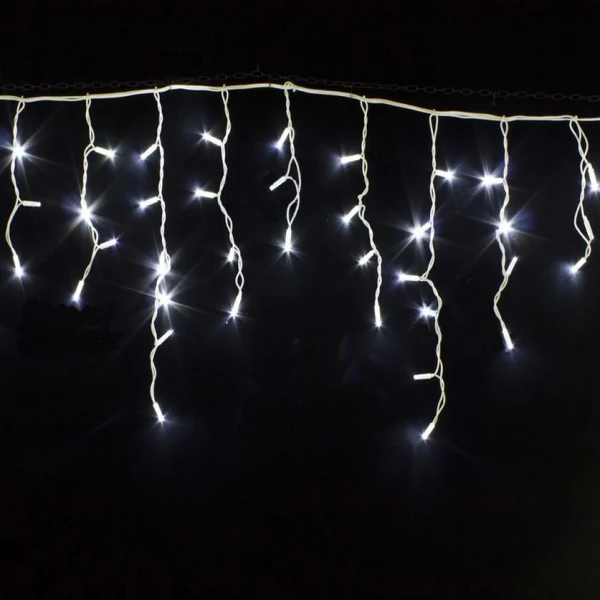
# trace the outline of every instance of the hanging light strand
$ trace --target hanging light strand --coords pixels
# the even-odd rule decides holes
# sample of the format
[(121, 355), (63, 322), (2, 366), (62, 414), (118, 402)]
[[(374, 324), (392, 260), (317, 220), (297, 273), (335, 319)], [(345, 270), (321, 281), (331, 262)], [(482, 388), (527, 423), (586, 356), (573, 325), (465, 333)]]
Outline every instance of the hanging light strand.
[(507, 268), (507, 252), (503, 240), (503, 236), (508, 234), (510, 230), (505, 214), (510, 200), (510, 188), (508, 182), (509, 154), (508, 145), (508, 137), (509, 123), (506, 121), (501, 121), (500, 126), (503, 137), (504, 159), (504, 163), (502, 179), (502, 183), (504, 191), (504, 200), (499, 213), (499, 225), (496, 231), (496, 237), (501, 253), (501, 259), (502, 281), (493, 301), (493, 309), (500, 326), (505, 346), (507, 350), (512, 350), (514, 346), (512, 339), (499, 309), (498, 305), (504, 290), (507, 286), (511, 275), (517, 262), (517, 257), (513, 256), (510, 263)]
[(11, 226), (16, 214), (21, 206), (28, 207), (40, 207), (41, 203), (28, 200), (23, 200), (21, 197), (16, 175), (16, 164), (18, 160), (24, 157), (24, 152), (18, 138), (18, 125), (19, 117), (26, 105), (22, 99), (18, 104), (14, 115), (12, 136), (13, 136), (11, 161), (10, 166), (10, 174), (15, 196), (15, 203), (7, 221), (5, 234), (5, 238), (11, 252), (14, 268), (15, 275), (20, 278), (24, 273), (20, 259), (12, 241), (11, 232)]
[(115, 239), (99, 244), (99, 233), (92, 221), (92, 213), (86, 199), (87, 191), (89, 160), (89, 155), (93, 153), (97, 153), (111, 159), (115, 158), (115, 152), (95, 145), (95, 134), (92, 123), (90, 114), (91, 100), (89, 96), (86, 99), (86, 122), (88, 126), (89, 142), (84, 150), (83, 159), (83, 170), (80, 203), (80, 214), (87, 226), (92, 240), (93, 245), (90, 258), (82, 276), (78, 283), (73, 297), (73, 301), (78, 302), (80, 298), (85, 282), (91, 271), (97, 252), (117, 244)]
[(160, 309), (165, 309), (168, 303), (169, 295), (166, 289), (165, 280), (171, 270), (171, 259), (167, 249), (166, 232), (166, 204), (164, 200), (163, 193), (165, 154), (161, 138), (164, 116), (159, 92), (155, 92), (154, 97), (157, 105), (158, 119), (155, 146), (159, 154), (159, 174), (156, 203), (160, 204), (161, 210), (160, 234), (161, 246), (159, 261), (158, 275), (155, 285), (154, 309), (151, 320), (151, 330), (154, 342), (150, 354), (151, 381), (150, 386), (150, 398), (157, 417), (160, 422), (164, 422), (164, 415), (155, 397), (155, 388), (157, 377), (157, 370), (155, 362), (155, 355), (160, 345), (173, 334), (173, 330), (169, 329), (163, 334), (159, 336), (156, 327), (156, 323)]
[[(577, 119), (575, 118), (570, 120), (570, 128), (577, 141), (579, 154), (581, 159), (580, 163), (581, 183), (579, 201), (574, 216), (574, 227), (586, 245), (584, 255), (570, 268), (573, 275), (583, 267), (590, 257), (592, 250), (592, 243), (594, 236), (591, 225), (585, 213), (584, 206), (587, 183), (587, 179), (589, 176), (592, 189), (597, 189), (597, 183), (594, 170), (587, 158), (587, 154), (589, 149), (589, 142)], [(580, 220), (583, 226), (581, 229)]]

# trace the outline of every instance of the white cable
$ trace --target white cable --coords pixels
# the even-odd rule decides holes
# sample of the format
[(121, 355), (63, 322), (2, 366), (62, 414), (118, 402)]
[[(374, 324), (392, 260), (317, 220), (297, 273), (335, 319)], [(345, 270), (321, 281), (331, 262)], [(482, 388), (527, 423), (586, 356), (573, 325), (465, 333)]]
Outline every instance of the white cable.
[[(587, 154), (589, 149), (589, 142), (580, 125), (577, 119), (573, 118), (569, 124), (571, 130), (577, 141), (579, 154), (581, 159), (580, 163), (581, 183), (579, 201), (574, 216), (574, 227), (586, 244), (584, 255), (571, 268), (571, 273), (574, 274), (586, 263), (590, 256), (592, 251), (592, 242), (594, 238), (593, 230), (584, 210), (584, 205), (587, 182), (586, 176), (589, 176), (591, 186), (595, 191), (597, 188), (597, 182), (594, 170), (587, 158)], [(580, 217), (583, 225), (583, 231), (578, 221)]]
[(374, 318), (375, 324), (378, 328), (382, 326), (382, 320), (379, 300), (382, 284), (382, 257), (375, 243), (373, 230), (365, 215), (366, 209), (363, 199), (369, 193), (370, 183), (368, 177), (368, 164), (366, 156), (366, 145), (368, 129), (368, 104), (363, 97), (360, 101), (363, 114), (363, 125), (361, 147), (361, 153), (352, 155), (341, 157), (341, 163), (346, 164), (360, 161), (362, 166), (362, 172), (365, 189), (357, 196), (357, 204), (344, 216), (343, 220), (347, 224), (351, 221), (354, 216), (358, 217), (366, 228), (368, 232), (371, 249), (368, 253), (359, 260), (359, 265), (366, 265), (374, 255), (377, 259), (377, 277), (374, 301)]
[(87, 224), (93, 244), (91, 255), (82, 277), (78, 283), (72, 298), (75, 303), (79, 301), (86, 280), (89, 275), (98, 251), (102, 250), (115, 245), (116, 241), (112, 241), (107, 245), (106, 243), (98, 244), (99, 232), (93, 224), (92, 219), (93, 215), (86, 199), (87, 191), (88, 170), (89, 162), (88, 158), (91, 153), (96, 153), (112, 159), (116, 156), (114, 150), (103, 148), (95, 145), (95, 135), (90, 116), (91, 99), (88, 95), (86, 99), (86, 111), (85, 115), (88, 128), (89, 138), (89, 142), (84, 151), (83, 158), (83, 171), (80, 204), (80, 215)]
[(514, 347), (514, 344), (498, 307), (501, 296), (508, 283), (511, 274), (517, 262), (517, 258), (513, 257), (508, 267), (506, 265), (506, 248), (503, 242), (503, 236), (508, 234), (511, 230), (510, 222), (506, 220), (505, 213), (510, 200), (510, 189), (508, 183), (508, 168), (509, 164), (508, 135), (509, 125), (507, 121), (501, 121), (500, 126), (503, 137), (504, 159), (503, 176), (500, 178), (504, 189), (504, 200), (499, 213), (499, 223), (495, 234), (501, 253), (501, 267), (503, 279), (497, 292), (494, 297), (493, 305), (493, 309), (500, 325), (506, 349), (511, 351)]
[[(298, 212), (300, 204), (301, 184), (302, 184), (300, 167), (296, 157), (295, 144), (295, 130), (293, 126), (290, 104), (290, 96), (289, 92), (290, 86), (285, 86), (284, 91), (286, 106), (287, 126), (281, 135), (276, 145), (277, 149), (282, 149), (285, 143), (289, 138), (290, 156), (286, 173), (270, 186), (271, 191), (275, 190), (287, 181), (291, 181), (295, 189), (295, 194), (293, 198), (287, 206), (286, 215), (287, 226), (284, 241), (282, 245), (283, 250), (287, 253), (291, 252), (293, 248), (292, 229), (293, 224)], [(292, 167), (295, 168), (296, 176), (291, 176)]]
[(423, 282), (429, 285), (436, 299), (436, 305), (435, 309), (428, 308), (427, 316), (434, 316), (434, 329), (437, 337), (436, 350), (436, 367), (435, 372), (416, 374), (412, 378), (417, 381), (437, 379), (439, 383), (440, 393), (434, 418), (420, 436), (426, 440), (434, 429), (446, 403), (446, 398), (443, 363), (441, 354), (442, 340), (442, 332), (439, 322), (439, 318), (442, 307), (442, 299), (433, 280), (429, 276), (435, 264), (436, 257), (434, 244), (435, 232), (436, 197), (435, 179), (438, 175), (436, 155), (436, 143), (439, 121), (438, 115), (432, 114), (429, 119), (429, 124), (432, 143), (431, 149), (432, 165), (429, 188), (431, 203), (430, 214), (428, 223), (430, 260), (425, 272), (421, 275), (400, 274), (399, 279), (405, 282)]
[(222, 194), (227, 180), (228, 168), (226, 157), (226, 147), (231, 131), (231, 119), (228, 105), (229, 93), (224, 85), (221, 93), (226, 121), (226, 130), (225, 135), (222, 140), (215, 137), (208, 133), (204, 133), (203, 138), (206, 141), (220, 147), (222, 164), (222, 176), (219, 187), (218, 192), (206, 192), (202, 190), (196, 190), (196, 197), (215, 198), (223, 216), (228, 233), (230, 248), (228, 258), (229, 262), (233, 262), (234, 258), (237, 258), (237, 272), (235, 278), (235, 284), (237, 288), (237, 294), (230, 312), (230, 316), (235, 319), (238, 315), (242, 300), (244, 283), (245, 281), (243, 273), (243, 262), (241, 252), (235, 241), (233, 227), (233, 222), (229, 214), (222, 201)]
[(159, 175), (157, 191), (157, 195), (139, 204), (147, 207), (154, 204), (160, 204), (161, 210), (160, 234), (161, 248), (157, 270), (157, 279), (155, 284), (154, 307), (150, 327), (154, 342), (149, 356), (151, 373), (150, 394), (151, 401), (158, 420), (162, 422), (166, 419), (155, 396), (155, 388), (157, 377), (157, 369), (155, 363), (155, 356), (158, 349), (174, 332), (171, 328), (159, 337), (156, 328), (156, 323), (160, 309), (168, 306), (170, 296), (165, 286), (165, 280), (171, 269), (171, 259), (167, 250), (167, 246), (165, 230), (166, 226), (166, 204), (163, 197), (165, 155), (161, 137), (164, 117), (159, 91), (155, 91), (154, 96), (157, 107), (158, 119), (155, 142), (139, 157), (145, 160), (158, 149), (159, 157)]
[(15, 113), (13, 124), (13, 133), (12, 150), (10, 168), (11, 179), (15, 196), (15, 203), (7, 221), (5, 236), (6, 241), (11, 251), (13, 262), (15, 275), (20, 278), (23, 276), (24, 272), (19, 256), (12, 241), (11, 234), (11, 228), (12, 222), (17, 212), (21, 206), (26, 207), (40, 207), (42, 203), (28, 200), (22, 200), (16, 176), (16, 161), (24, 158), (26, 154), (24, 148), (20, 143), (18, 137), (18, 124), (19, 116), (26, 106), (25, 102), (19, 100)]

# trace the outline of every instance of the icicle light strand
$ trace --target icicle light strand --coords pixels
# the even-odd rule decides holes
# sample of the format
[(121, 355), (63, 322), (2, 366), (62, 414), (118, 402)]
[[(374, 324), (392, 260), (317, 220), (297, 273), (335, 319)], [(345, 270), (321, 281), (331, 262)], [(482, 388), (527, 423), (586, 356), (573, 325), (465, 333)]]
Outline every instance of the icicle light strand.
[[(597, 182), (593, 168), (587, 158), (587, 154), (589, 149), (589, 142), (577, 119), (570, 120), (570, 128), (578, 144), (578, 149), (581, 160), (580, 162), (581, 184), (579, 200), (574, 216), (574, 227), (586, 245), (584, 254), (571, 268), (571, 273), (575, 274), (585, 265), (591, 255), (594, 236), (591, 225), (585, 213), (584, 206), (587, 183), (587, 177), (589, 177), (592, 189), (597, 190)], [(580, 225), (580, 219), (583, 226), (583, 231)]]

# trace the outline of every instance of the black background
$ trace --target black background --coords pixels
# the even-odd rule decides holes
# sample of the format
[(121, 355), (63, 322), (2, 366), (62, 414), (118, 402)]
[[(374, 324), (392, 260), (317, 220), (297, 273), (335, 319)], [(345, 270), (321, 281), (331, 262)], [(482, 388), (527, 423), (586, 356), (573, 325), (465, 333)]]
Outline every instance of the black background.
[[(116, 235), (120, 244), (99, 254), (83, 293), (92, 315), (113, 306), (116, 348), (93, 337), (67, 348), (65, 330), (27, 345), (19, 327), (27, 299), (40, 302), (50, 325), (74, 290), (91, 250), (88, 232), (76, 219), (82, 155), (87, 139), (83, 103), (27, 105), (19, 127), (32, 156), (17, 170), (23, 198), (40, 200), (44, 208), (19, 210), (12, 236), (28, 273), (22, 285), (12, 277), (10, 254), (3, 245), (0, 353), (2, 357), (2, 584), (8, 597), (129, 597), (159, 592), (167, 596), (376, 597), (441, 598), (596, 598), (599, 527), (597, 335), (600, 273), (595, 255), (575, 279), (566, 270), (585, 250), (571, 223), (580, 190), (578, 145), (566, 124), (511, 124), (510, 215), (516, 218), (510, 249), (520, 258), (501, 305), (517, 349), (506, 354), (491, 303), (500, 280), (500, 253), (492, 235), (501, 197), (478, 189), (478, 174), (502, 167), (502, 138), (498, 124), (441, 118), (438, 142), (438, 164), (458, 169), (457, 181), (438, 186), (437, 260), (433, 275), (446, 305), (441, 316), (449, 404), (428, 443), (418, 437), (435, 412), (436, 385), (410, 379), (433, 366), (435, 335), (418, 316), (418, 305), (432, 301), (423, 285), (397, 285), (396, 270), (420, 271), (428, 259), (425, 247), (410, 241), (409, 227), (429, 211), (430, 136), (426, 116), (387, 107), (371, 107), (367, 154), (371, 184), (366, 210), (385, 260), (382, 308), (385, 327), (378, 331), (371, 325), (375, 268), (355, 265), (369, 244), (364, 228), (339, 223), (363, 187), (358, 164), (339, 167), (338, 155), (359, 151), (363, 116), (358, 102), (293, 93), (292, 108), (303, 187), (295, 257), (280, 257), (290, 188), (268, 189), (285, 171), (288, 155), (272, 148), (286, 123), (283, 93), (273, 90), (230, 93), (233, 128), (228, 153), (230, 172), (224, 195), (245, 260), (246, 294), (240, 320), (226, 322), (234, 291), (223, 219), (212, 201), (192, 199), (196, 184), (215, 190), (222, 174), (218, 149), (199, 140), (205, 128), (222, 137), (225, 125), (219, 93), (170, 92), (163, 95), (168, 248), (173, 258), (174, 307), (168, 312), (176, 334), (157, 352), (159, 401), (168, 414), (165, 426), (156, 425), (148, 396), (152, 270), (158, 247), (158, 206), (139, 212), (136, 201), (154, 194), (158, 174), (156, 154), (141, 166), (136, 156), (154, 140), (157, 116), (153, 96), (91, 103), (98, 144), (117, 148), (115, 162), (92, 156), (89, 185), (102, 241)], [(179, 78), (252, 70), (388, 83), (598, 94), (597, 10), (578, 4), (520, 2), (391, 4), (311, 1), (299, 3), (99, 3), (84, 10), (64, 1), (7, 8), (0, 43), (2, 84)], [(392, 97), (426, 106), (509, 114), (598, 114), (598, 104), (404, 93)], [(6, 222), (14, 198), (7, 166), (15, 102), (1, 102), (0, 222)], [(596, 166), (599, 124), (584, 124)], [(594, 227), (599, 223), (597, 198), (590, 194), (585, 205)]]

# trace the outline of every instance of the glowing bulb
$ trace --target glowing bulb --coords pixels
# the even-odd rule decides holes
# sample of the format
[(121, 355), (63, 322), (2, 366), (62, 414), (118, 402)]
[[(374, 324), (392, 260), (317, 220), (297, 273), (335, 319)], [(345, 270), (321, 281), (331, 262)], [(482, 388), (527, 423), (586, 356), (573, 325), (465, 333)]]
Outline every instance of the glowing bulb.
[(171, 303), (171, 295), (167, 293), (159, 292), (156, 296), (160, 306), (168, 307)]
[(292, 248), (292, 242), (291, 238), (292, 232), (290, 228), (289, 227), (286, 231), (285, 240), (283, 247), (284, 252), (288, 253), (291, 252)]
[(174, 329), (170, 329), (158, 339), (156, 343), (156, 347), (160, 346), (165, 341), (174, 333)]
[(80, 280), (77, 285), (76, 289), (73, 295), (73, 299), (76, 303), (77, 302), (79, 301), (84, 284), (84, 280)]
[(13, 254), (13, 261), (15, 269), (15, 273), (17, 277), (21, 278), (23, 276), (24, 272), (20, 263), (20, 261), (18, 256), (15, 252), (15, 254)]
[(110, 159), (114, 159), (116, 155), (115, 151), (111, 149), (107, 149), (100, 147), (95, 146), (94, 149), (95, 152), (104, 156), (105, 156)]
[(498, 234), (503, 235), (507, 235), (513, 231), (515, 231), (514, 230), (510, 221), (502, 220), (499, 224), (497, 230)]
[(230, 264), (231, 263), (235, 260), (237, 254), (235, 248), (233, 247), (231, 247), (228, 254), (227, 260)]
[(454, 177), (454, 172), (449, 170), (448, 171), (444, 170), (436, 170), (435, 173), (436, 175), (441, 177), (449, 181), (452, 181)]
[(22, 159), (27, 156), (24, 147), (17, 143), (13, 146), (13, 157), (16, 159)]
[(354, 216), (358, 213), (360, 209), (360, 205), (356, 205), (351, 211), (346, 214), (343, 218), (344, 223), (347, 224), (351, 221)]
[(427, 318), (434, 317), (437, 315), (437, 311), (428, 306), (422, 306), (420, 310), (420, 314), (423, 318)]
[(359, 265), (363, 266), (366, 265), (375, 253), (375, 250), (371, 250), (359, 260)]
[(341, 164), (345, 164), (358, 161), (362, 159), (363, 158), (362, 154), (357, 154), (353, 155), (347, 156), (342, 156), (340, 160)]
[(165, 261), (161, 259), (159, 263), (156, 267), (156, 271), (159, 276), (163, 276), (167, 275), (170, 271), (170, 265)]
[(379, 304), (375, 304), (375, 323), (377, 328), (380, 328), (382, 325), (382, 321), (380, 308)]
[(398, 280), (402, 282), (418, 282), (422, 280), (422, 277), (417, 275), (413, 275), (400, 272), (399, 274), (398, 272)]
[(218, 194), (214, 192), (205, 191), (201, 189), (197, 188), (195, 191), (195, 197), (198, 198), (206, 198), (213, 199), (218, 197)]
[(158, 196), (157, 196), (143, 200), (139, 202), (139, 206), (142, 210), (149, 206), (156, 203), (160, 200)]
[(150, 155), (154, 153), (154, 152), (157, 148), (157, 143), (153, 144), (140, 155), (140, 160), (145, 161)]
[(583, 256), (577, 263), (570, 267), (570, 270), (572, 274), (573, 274), (577, 273), (580, 269), (586, 262), (587, 259)]
[(237, 296), (230, 312), (231, 317), (235, 318), (238, 314), (241, 302), (241, 291)]
[(22, 200), (21, 203), (24, 207), (41, 207), (41, 202), (36, 201)]
[(209, 133), (204, 133), (203, 136), (203, 140), (204, 140), (218, 146), (222, 146), (223, 144), (222, 140), (219, 139), (213, 136)]
[(114, 238), (102, 243), (97, 247), (101, 250), (114, 246), (117, 244), (117, 240)]
[(591, 164), (589, 164), (588, 167), (588, 172), (590, 180), (590, 185), (593, 191), (598, 191), (600, 190), (600, 186), (598, 183), (595, 172)]
[(421, 435), (422, 440), (427, 440), (433, 431), (435, 427), (435, 425), (432, 421), (428, 426)]
[(281, 150), (290, 133), (290, 131), (289, 127), (286, 127), (280, 137), (277, 143), (276, 144), (276, 148)]
[(436, 377), (436, 373), (424, 373), (422, 374), (415, 374), (412, 378), (416, 381), (428, 380), (432, 379)]
[(271, 185), (269, 189), (272, 191), (276, 189), (282, 185), (287, 180), (287, 176), (282, 176)]
[(514, 349), (514, 345), (512, 341), (511, 337), (506, 327), (502, 327), (502, 332), (507, 350), (512, 350)]
[(82, 200), (81, 202), (80, 211), (80, 217), (88, 223), (91, 223), (92, 213), (85, 200)]
[(165, 421), (165, 418), (160, 407), (157, 403), (153, 403), (153, 407), (155, 411), (158, 421), (162, 423), (163, 422)]
[(486, 187), (490, 187), (494, 185), (504, 184), (504, 179), (500, 177), (496, 177), (492, 175), (486, 174), (481, 179), (482, 185)]
[(431, 227), (431, 223), (427, 221), (427, 223), (418, 226), (412, 229), (412, 234), (414, 239), (419, 240), (423, 239), (425, 236), (427, 232)]

